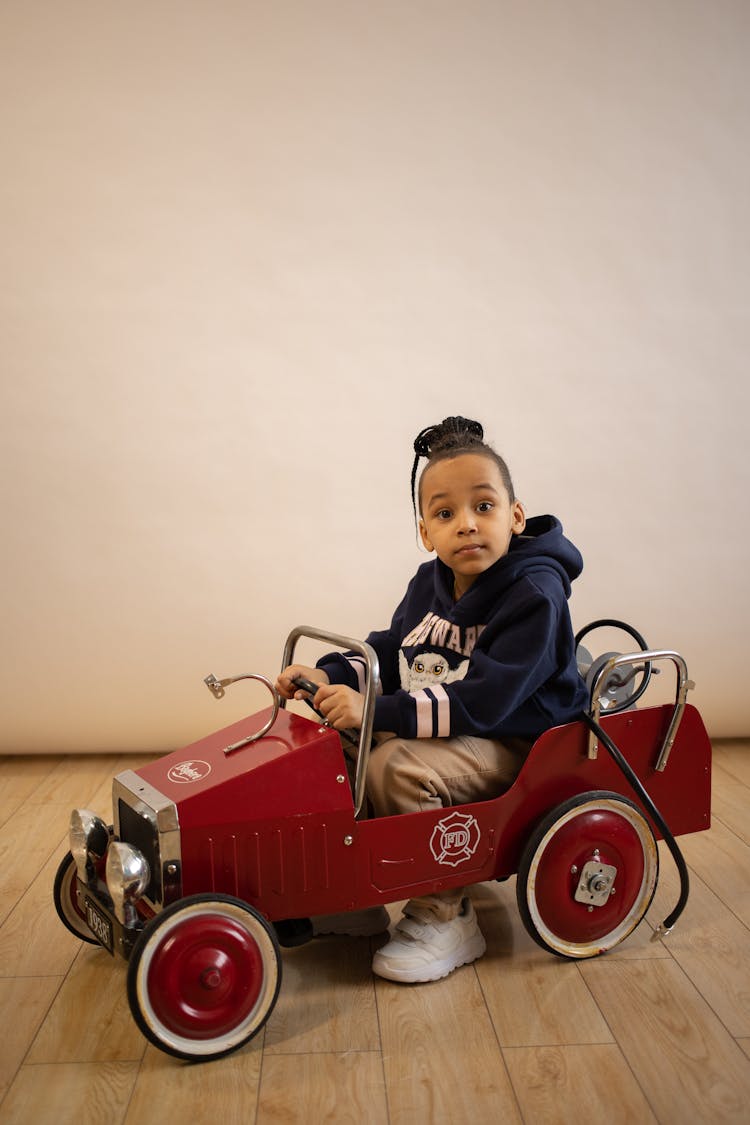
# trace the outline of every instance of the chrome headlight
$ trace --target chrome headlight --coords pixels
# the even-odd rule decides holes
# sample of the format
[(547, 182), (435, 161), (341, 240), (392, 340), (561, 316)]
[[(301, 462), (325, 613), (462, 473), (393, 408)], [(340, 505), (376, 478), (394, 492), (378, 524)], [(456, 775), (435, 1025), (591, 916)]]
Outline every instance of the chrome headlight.
[(107, 855), (106, 870), (107, 888), (112, 899), (116, 917), (122, 924), (126, 924), (126, 915), (136, 900), (142, 896), (149, 883), (150, 877), (149, 866), (142, 854), (135, 848), (128, 844), (116, 841), (111, 844)]
[(71, 814), (69, 830), (70, 849), (75, 861), (79, 878), (82, 882), (87, 883), (94, 864), (106, 855), (110, 837), (109, 830), (103, 820), (87, 809), (76, 809)]

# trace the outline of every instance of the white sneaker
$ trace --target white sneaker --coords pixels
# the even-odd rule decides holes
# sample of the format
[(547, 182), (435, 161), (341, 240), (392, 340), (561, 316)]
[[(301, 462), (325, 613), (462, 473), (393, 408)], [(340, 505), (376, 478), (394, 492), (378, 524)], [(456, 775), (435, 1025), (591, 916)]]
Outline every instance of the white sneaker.
[(376, 906), (371, 908), (324, 916), (317, 916), (312, 918), (313, 932), (316, 936), (324, 935), (373, 936), (384, 932), (388, 929), (390, 922), (390, 917), (384, 906)]
[(486, 942), (479, 928), (473, 906), (469, 899), (463, 899), (461, 914), (447, 922), (425, 921), (405, 915), (396, 927), (393, 938), (374, 955), (372, 971), (384, 978), (399, 982), (423, 982), (437, 980), (446, 976), (459, 966), (472, 962), (483, 955), (486, 949)]

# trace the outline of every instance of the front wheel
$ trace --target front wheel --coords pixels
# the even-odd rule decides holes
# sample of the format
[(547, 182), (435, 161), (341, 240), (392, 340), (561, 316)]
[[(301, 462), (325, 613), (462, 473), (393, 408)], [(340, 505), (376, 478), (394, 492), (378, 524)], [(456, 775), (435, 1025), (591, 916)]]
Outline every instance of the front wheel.
[(174, 904), (153, 919), (138, 936), (129, 961), (127, 979), (128, 998), (133, 1016), (145, 1036), (165, 1053), (191, 1060), (207, 1060), (225, 1055), (248, 1042), (262, 1027), (275, 1005), (281, 982), (281, 959), (278, 943), (269, 925), (258, 912), (241, 900), (228, 896), (197, 895)]
[(583, 793), (559, 805), (543, 819), (526, 844), (517, 876), (517, 900), (522, 920), (533, 940), (552, 953), (569, 958), (589, 958), (606, 952), (624, 940), (642, 920), (654, 896), (658, 875), (658, 852), (651, 826), (635, 803), (611, 791)]
[(71, 852), (68, 852), (61, 861), (56, 874), (53, 891), (53, 898), (58, 916), (67, 929), (81, 940), (96, 945), (100, 943), (92, 933), (78, 904), (77, 891), (78, 882), (77, 867)]

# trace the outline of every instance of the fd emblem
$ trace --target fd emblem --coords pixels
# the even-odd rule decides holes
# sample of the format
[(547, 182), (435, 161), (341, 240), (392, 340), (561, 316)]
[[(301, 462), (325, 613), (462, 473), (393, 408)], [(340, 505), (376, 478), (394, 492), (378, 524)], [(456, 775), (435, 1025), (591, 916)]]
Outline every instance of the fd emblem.
[(176, 783), (191, 783), (199, 781), (206, 777), (211, 771), (211, 767), (209, 763), (201, 760), (187, 760), (171, 767), (167, 775), (169, 780)]
[(473, 856), (479, 844), (480, 832), (476, 819), (470, 815), (455, 812), (442, 820), (435, 826), (430, 841), (430, 847), (435, 860), (439, 863), (455, 867)]

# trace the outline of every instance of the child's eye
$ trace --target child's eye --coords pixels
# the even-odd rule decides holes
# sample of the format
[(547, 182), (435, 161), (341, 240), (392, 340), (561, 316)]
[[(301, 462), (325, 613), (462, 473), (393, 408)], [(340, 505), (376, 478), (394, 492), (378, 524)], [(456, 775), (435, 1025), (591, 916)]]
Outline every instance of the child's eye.
[(450, 519), (452, 514), (449, 509), (440, 509), (436, 514), (436, 518), (439, 520), (446, 520)]
[(492, 510), (494, 506), (491, 501), (484, 501), (479, 503), (477, 507), (479, 512), (488, 512)]

